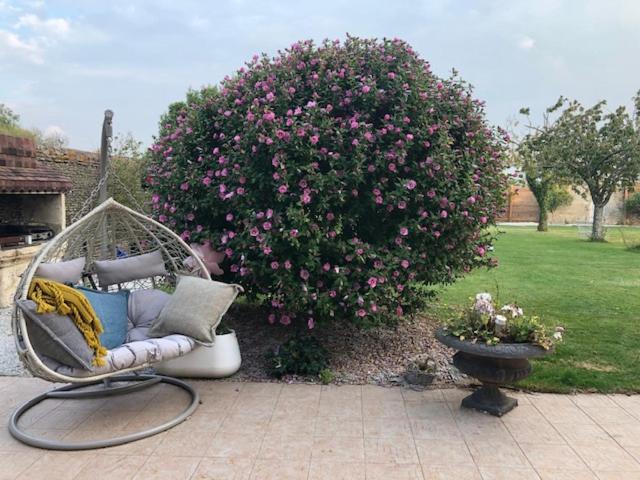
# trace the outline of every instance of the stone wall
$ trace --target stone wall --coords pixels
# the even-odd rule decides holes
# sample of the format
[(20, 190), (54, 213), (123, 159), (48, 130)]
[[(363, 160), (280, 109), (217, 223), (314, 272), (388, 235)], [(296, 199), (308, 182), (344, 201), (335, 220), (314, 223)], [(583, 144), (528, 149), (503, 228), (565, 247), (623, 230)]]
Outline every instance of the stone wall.
[(39, 146), (36, 152), (36, 158), (40, 161), (66, 175), (71, 178), (73, 184), (72, 188), (66, 195), (66, 207), (67, 223), (69, 223), (79, 209), (80, 210), (85, 201), (96, 186), (99, 178), (99, 156), (97, 152), (90, 152), (73, 149), (63, 148), (50, 148)]

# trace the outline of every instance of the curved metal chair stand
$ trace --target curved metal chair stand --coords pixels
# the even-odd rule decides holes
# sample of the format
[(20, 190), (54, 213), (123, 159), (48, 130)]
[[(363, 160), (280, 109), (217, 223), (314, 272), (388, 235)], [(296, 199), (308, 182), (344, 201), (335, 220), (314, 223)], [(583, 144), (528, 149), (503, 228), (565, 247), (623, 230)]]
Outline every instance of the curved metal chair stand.
[[(171, 428), (186, 420), (197, 409), (199, 402), (199, 395), (190, 385), (178, 379), (157, 375), (148, 375), (124, 375), (112, 377), (104, 380), (81, 384), (71, 384), (39, 395), (20, 406), (12, 415), (9, 422), (9, 430), (12, 436), (23, 443), (39, 448), (69, 451), (94, 449), (115, 446), (131, 442), (155, 435)], [(21, 417), (33, 407), (48, 399), (91, 399), (121, 395), (148, 388), (159, 383), (167, 383), (178, 387), (189, 393), (191, 400), (188, 406), (176, 417), (160, 425), (141, 431), (113, 438), (72, 443), (32, 436), (21, 429), (18, 424)], [(81, 388), (101, 384), (103, 388), (77, 391)], [(127, 382), (127, 385), (113, 385), (113, 382)]]

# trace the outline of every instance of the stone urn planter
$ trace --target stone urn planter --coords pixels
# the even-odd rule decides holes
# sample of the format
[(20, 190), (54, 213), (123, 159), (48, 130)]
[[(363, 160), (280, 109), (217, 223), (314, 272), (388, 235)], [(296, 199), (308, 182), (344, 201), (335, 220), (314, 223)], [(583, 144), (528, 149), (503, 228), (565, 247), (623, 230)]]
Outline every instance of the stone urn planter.
[(462, 372), (477, 379), (482, 382), (482, 386), (473, 393), (462, 400), (462, 406), (482, 411), (497, 416), (502, 416), (516, 407), (518, 403), (516, 399), (509, 397), (500, 391), (499, 386), (515, 382), (529, 376), (532, 368), (529, 359), (545, 356), (553, 351), (528, 343), (499, 343), (495, 345), (490, 345), (461, 340), (441, 329), (436, 334), (437, 339), (445, 345), (458, 351), (453, 357), (453, 364)]

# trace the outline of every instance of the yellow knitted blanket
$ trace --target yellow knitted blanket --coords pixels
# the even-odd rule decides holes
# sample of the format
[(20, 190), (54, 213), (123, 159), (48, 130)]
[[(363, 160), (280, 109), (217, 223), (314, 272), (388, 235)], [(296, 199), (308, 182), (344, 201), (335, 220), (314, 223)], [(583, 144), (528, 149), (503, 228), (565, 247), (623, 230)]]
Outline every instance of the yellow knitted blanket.
[(83, 335), (88, 345), (94, 352), (94, 365), (99, 366), (106, 364), (103, 357), (107, 354), (107, 349), (100, 343), (99, 336), (103, 331), (103, 327), (92, 306), (84, 295), (78, 290), (55, 281), (37, 277), (31, 282), (28, 293), (28, 298), (37, 304), (37, 313), (45, 313), (56, 312), (61, 315), (65, 315), (70, 317)]

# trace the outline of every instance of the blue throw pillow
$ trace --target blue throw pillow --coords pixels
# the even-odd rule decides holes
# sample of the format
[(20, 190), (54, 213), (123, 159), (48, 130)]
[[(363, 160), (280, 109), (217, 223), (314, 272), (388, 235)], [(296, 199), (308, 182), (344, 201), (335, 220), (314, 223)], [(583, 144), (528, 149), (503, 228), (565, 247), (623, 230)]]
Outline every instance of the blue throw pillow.
[(99, 291), (83, 287), (75, 287), (84, 294), (95, 311), (103, 326), (104, 332), (99, 336), (101, 344), (108, 349), (112, 349), (125, 343), (127, 333), (128, 321), (127, 315), (129, 290), (124, 290), (113, 292), (107, 292)]

